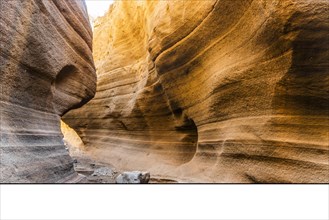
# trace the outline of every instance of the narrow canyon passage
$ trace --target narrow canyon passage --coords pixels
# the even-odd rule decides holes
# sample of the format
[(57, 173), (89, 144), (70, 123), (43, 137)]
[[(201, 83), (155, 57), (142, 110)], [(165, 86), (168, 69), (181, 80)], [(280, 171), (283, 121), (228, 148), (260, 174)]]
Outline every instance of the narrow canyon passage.
[(329, 2), (325, 0), (240, 0), (195, 0), (191, 1), (171, 0), (115, 1), (102, 17), (92, 18), (83, 0), (32, 0), (23, 2), (11, 1), (1, 4), (1, 33), (1, 182), (26, 182), (113, 183), (115, 177), (124, 171), (148, 171), (151, 175), (150, 183), (329, 183)]

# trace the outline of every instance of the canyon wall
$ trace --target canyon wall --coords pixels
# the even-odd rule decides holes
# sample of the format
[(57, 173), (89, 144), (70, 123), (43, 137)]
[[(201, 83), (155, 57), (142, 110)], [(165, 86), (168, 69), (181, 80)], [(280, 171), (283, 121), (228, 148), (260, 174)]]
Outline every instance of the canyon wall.
[(94, 56), (98, 78), (96, 95), (88, 104), (65, 115), (63, 120), (78, 132), (85, 145), (84, 151), (95, 159), (113, 164), (120, 169), (145, 169), (155, 175), (191, 182), (309, 182), (329, 182), (329, 42), (329, 4), (327, 0), (217, 0), (195, 1), (116, 1), (107, 14), (96, 21), (94, 37)]
[(96, 89), (96, 74), (91, 52), (92, 40), (92, 34), (84, 1), (76, 0), (37, 0), (21, 1), (17, 0), (9, 1), (5, 0), (0, 3), (0, 44), (0, 59), (1, 83), (0, 102), (1, 116), (0, 175), (0, 181), (5, 183), (12, 182), (62, 182), (74, 180), (77, 176), (73, 168), (73, 162), (63, 142), (63, 136), (60, 130), (60, 117), (70, 109), (80, 107), (94, 96)]

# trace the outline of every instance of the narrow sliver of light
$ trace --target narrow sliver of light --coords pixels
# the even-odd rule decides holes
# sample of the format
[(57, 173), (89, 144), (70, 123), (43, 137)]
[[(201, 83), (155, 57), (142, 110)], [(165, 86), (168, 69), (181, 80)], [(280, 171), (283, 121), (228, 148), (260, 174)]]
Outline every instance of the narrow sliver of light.
[(88, 13), (90, 18), (95, 19), (98, 17), (103, 16), (107, 10), (108, 10), (110, 5), (114, 3), (114, 0), (85, 0), (87, 7)]

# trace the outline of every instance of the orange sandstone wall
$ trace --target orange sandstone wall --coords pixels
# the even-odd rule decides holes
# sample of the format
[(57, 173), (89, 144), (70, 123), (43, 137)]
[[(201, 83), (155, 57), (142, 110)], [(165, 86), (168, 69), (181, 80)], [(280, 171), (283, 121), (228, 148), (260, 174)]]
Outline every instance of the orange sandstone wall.
[(96, 96), (86, 105), (65, 115), (64, 120), (77, 131), (86, 146), (86, 152), (97, 160), (109, 162), (122, 169), (145, 169), (156, 175), (177, 178), (183, 181), (214, 182), (329, 182), (329, 113), (329, 70), (328, 66), (329, 2), (324, 0), (249, 0), (235, 1), (229, 0), (195, 1), (117, 1), (106, 15), (96, 22), (94, 37), (94, 56), (98, 77)]

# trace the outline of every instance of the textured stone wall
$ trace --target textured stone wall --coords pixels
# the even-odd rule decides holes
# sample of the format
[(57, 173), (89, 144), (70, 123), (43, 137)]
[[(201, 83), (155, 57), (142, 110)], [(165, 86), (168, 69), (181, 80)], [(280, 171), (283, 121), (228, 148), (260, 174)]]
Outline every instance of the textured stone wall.
[(329, 108), (329, 47), (329, 3), (325, 0), (239, 0), (195, 1), (117, 1), (106, 15), (96, 22), (94, 38), (94, 57), (98, 76), (97, 95), (86, 105), (65, 115), (64, 120), (78, 132), (85, 144), (87, 153), (98, 160), (109, 162), (123, 169), (148, 169), (151, 174), (177, 178), (183, 181), (212, 182), (329, 182)]
[(1, 90), (0, 95), (1, 125), (0, 129), (1, 137), (0, 153), (1, 163), (1, 182), (62, 182), (74, 178), (76, 174), (73, 169), (73, 163), (64, 145), (60, 128), (60, 116), (69, 110), (81, 106), (94, 96), (96, 88), (96, 74), (91, 52), (92, 40), (92, 34), (84, 1), (76, 0), (8, 0), (0, 2), (0, 52)]

